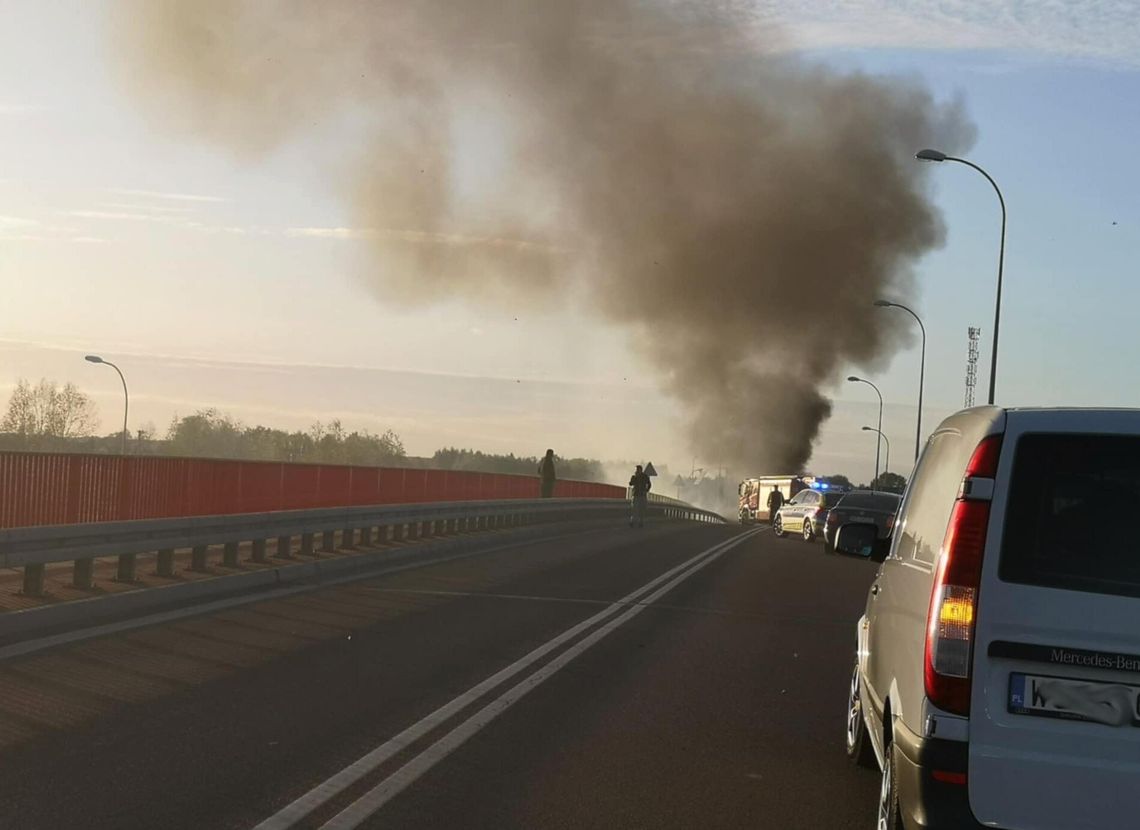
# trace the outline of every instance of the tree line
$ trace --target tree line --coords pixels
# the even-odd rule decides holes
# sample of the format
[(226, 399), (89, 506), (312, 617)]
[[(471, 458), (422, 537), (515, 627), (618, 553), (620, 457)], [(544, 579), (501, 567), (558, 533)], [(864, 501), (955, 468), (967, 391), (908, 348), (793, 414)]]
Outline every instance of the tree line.
[[(174, 416), (163, 437), (152, 424), (129, 435), (128, 446), (131, 454), (380, 466), (384, 465), (527, 475), (536, 475), (539, 457), (495, 454), (451, 447), (438, 450), (429, 458), (409, 458), (400, 436), (390, 429), (379, 434), (366, 430), (347, 430), (339, 420), (313, 423), (307, 430), (288, 431), (260, 425), (250, 426), (217, 409), (205, 408), (185, 417)], [(71, 382), (62, 386), (45, 379), (34, 385), (20, 379), (0, 423), (0, 450), (103, 453), (114, 454), (121, 450), (121, 432), (98, 436), (99, 417), (94, 402)], [(579, 458), (555, 458), (559, 478), (604, 482), (604, 468), (598, 460)]]

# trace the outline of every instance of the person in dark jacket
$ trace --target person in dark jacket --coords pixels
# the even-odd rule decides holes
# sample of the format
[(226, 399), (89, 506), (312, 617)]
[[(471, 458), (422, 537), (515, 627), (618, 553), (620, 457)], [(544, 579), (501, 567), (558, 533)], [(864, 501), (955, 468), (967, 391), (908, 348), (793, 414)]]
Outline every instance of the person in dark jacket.
[(553, 497), (554, 493), (556, 478), (553, 449), (548, 449), (538, 468), (538, 474), (540, 478), (540, 488), (541, 498), (549, 498)]
[(652, 486), (650, 478), (643, 470), (642, 465), (637, 465), (634, 473), (630, 480), (629, 485), (631, 489), (632, 503), (630, 526), (636, 525), (640, 527), (644, 527), (644, 518), (647, 510), (648, 494)]
[(774, 523), (776, 515), (784, 503), (784, 499), (781, 491), (774, 487), (768, 498), (767, 503), (769, 514), (769, 522)]

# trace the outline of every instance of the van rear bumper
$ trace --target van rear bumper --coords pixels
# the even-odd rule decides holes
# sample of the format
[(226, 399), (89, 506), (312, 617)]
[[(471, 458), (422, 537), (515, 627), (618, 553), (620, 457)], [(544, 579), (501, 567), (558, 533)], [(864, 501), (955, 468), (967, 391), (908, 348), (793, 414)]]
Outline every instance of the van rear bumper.
[(966, 776), (968, 765), (968, 742), (934, 738), (924, 738), (910, 731), (900, 720), (895, 720), (893, 735), (900, 807), (907, 830), (958, 830), (962, 828), (983, 828), (970, 811), (967, 785), (963, 783), (950, 783), (934, 778), (935, 772)]

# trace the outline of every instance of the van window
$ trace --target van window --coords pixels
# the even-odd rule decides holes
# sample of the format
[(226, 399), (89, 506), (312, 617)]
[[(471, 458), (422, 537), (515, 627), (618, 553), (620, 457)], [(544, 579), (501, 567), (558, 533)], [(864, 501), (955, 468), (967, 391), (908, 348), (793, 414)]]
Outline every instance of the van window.
[(1140, 542), (1129, 514), (1140, 502), (1140, 438), (1133, 436), (1103, 436), (1060, 434), (1027, 434), (1017, 444), (1003, 537), (999, 574), (1004, 581), (1082, 591), (1140, 597)]
[(940, 550), (953, 506), (962, 482), (965, 464), (961, 457), (961, 436), (956, 432), (940, 432), (931, 436), (925, 449), (918, 469), (907, 493), (901, 517), (906, 519), (894, 555), (904, 560), (910, 559), (933, 566)]

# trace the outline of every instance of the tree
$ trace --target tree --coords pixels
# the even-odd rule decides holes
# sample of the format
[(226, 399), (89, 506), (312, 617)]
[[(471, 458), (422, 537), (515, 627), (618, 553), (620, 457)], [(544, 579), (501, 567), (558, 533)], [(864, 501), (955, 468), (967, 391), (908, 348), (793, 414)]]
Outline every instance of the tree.
[(870, 489), (893, 493), (901, 494), (904, 492), (907, 482), (906, 478), (896, 473), (889, 472), (885, 472), (871, 482)]
[(98, 424), (96, 407), (92, 400), (70, 382), (61, 387), (54, 381), (43, 379), (34, 387), (25, 379), (20, 379), (10, 399), (7, 411), (0, 424), (0, 431), (19, 435), (25, 444), (41, 446), (60, 440), (91, 436)]
[(823, 477), (831, 486), (851, 489), (853, 487), (852, 483), (847, 476), (840, 474), (825, 476)]

